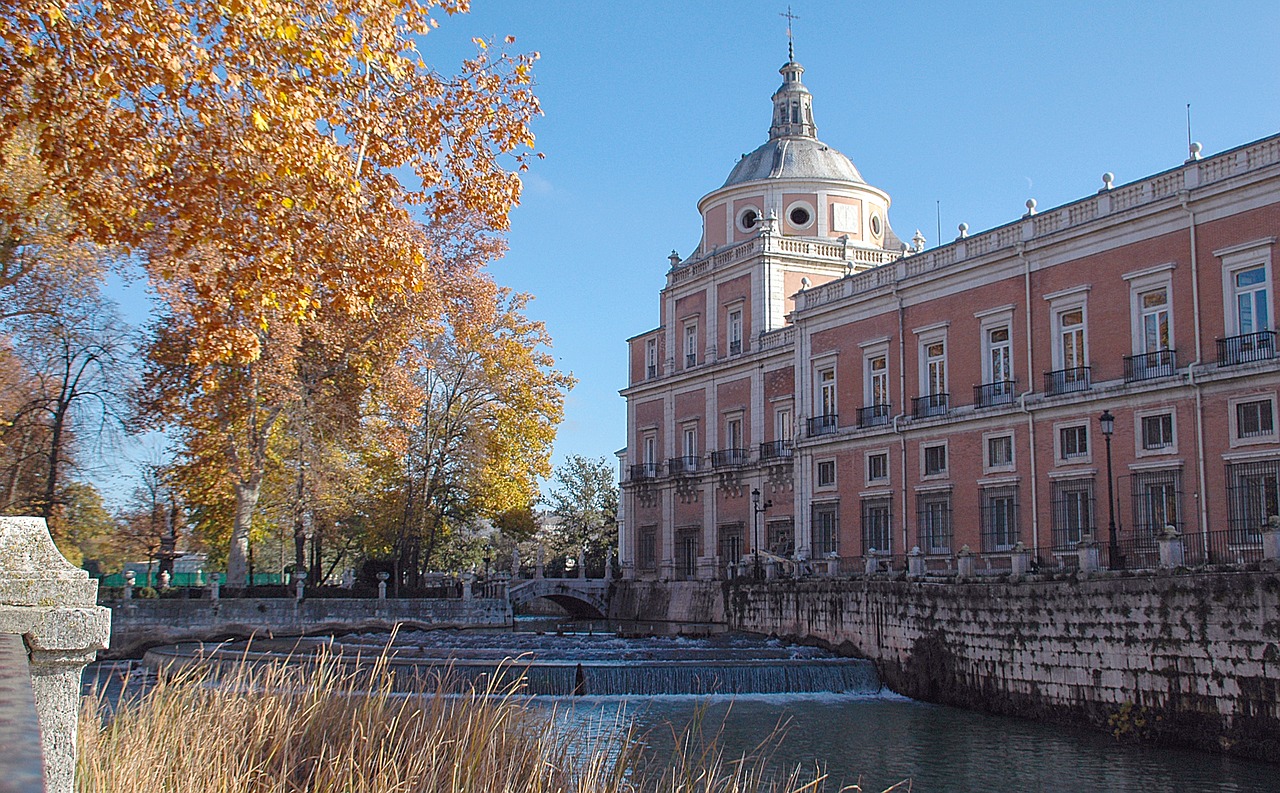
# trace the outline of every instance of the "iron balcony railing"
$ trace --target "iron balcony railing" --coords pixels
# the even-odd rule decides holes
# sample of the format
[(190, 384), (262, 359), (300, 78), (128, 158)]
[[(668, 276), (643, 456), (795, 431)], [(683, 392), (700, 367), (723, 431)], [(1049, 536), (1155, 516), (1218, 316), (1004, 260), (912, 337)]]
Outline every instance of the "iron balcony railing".
[(711, 453), (711, 461), (714, 468), (738, 467), (750, 463), (750, 454), (748, 449), (740, 448), (721, 449)]
[(1044, 389), (1047, 395), (1052, 395), (1089, 390), (1091, 386), (1090, 376), (1091, 368), (1086, 366), (1045, 372), (1044, 377)]
[(697, 357), (695, 353), (691, 353), (686, 355), (686, 362), (685, 364), (686, 368), (691, 368), (697, 365)]
[(977, 407), (987, 407), (1012, 404), (1016, 394), (1016, 380), (1003, 380), (979, 385), (974, 387), (974, 402)]
[(790, 440), (778, 440), (761, 443), (759, 449), (759, 455), (761, 460), (766, 460), (791, 459), (793, 455), (792, 444)]
[(1255, 361), (1276, 358), (1276, 331), (1261, 331), (1257, 332), (1229, 337), (1217, 340), (1218, 366), (1226, 366)]
[(1124, 357), (1125, 382), (1131, 382), (1173, 376), (1177, 371), (1176, 349), (1167, 349)]
[(647, 379), (655, 379), (657, 376), (657, 368), (656, 364), (649, 364), (646, 371)]
[(917, 419), (945, 415), (949, 409), (949, 393), (936, 393), (913, 398), (912, 403), (913, 417)]
[(742, 353), (742, 344), (741, 340), (731, 340), (729, 343), (729, 355), (736, 355)]
[(677, 457), (669, 458), (667, 463), (668, 469), (668, 473), (673, 476), (696, 473), (699, 469), (702, 457), (697, 456), (683, 456)]
[(817, 436), (835, 432), (838, 428), (838, 414), (829, 414), (809, 418), (807, 422), (809, 436)]
[(891, 415), (891, 405), (888, 403), (881, 403), (863, 407), (858, 410), (857, 420), (859, 428), (864, 428), (884, 425), (889, 423)]
[(661, 472), (661, 464), (656, 462), (647, 462), (645, 463), (634, 464), (630, 466), (630, 478), (633, 480), (643, 480), (657, 478)]

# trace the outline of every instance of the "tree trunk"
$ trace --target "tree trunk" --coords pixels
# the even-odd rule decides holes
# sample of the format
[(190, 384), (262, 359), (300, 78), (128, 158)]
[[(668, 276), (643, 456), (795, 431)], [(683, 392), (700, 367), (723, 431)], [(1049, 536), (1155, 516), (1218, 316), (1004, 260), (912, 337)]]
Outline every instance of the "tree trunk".
[(51, 430), (50, 448), (44, 497), (40, 515), (47, 520), (51, 517), (58, 490), (58, 481), (60, 473), (60, 462), (63, 434), (66, 422), (66, 413), (69, 403), (59, 403), (54, 415)]
[(247, 560), (249, 552), (249, 534), (253, 517), (260, 494), (261, 476), (256, 476), (247, 482), (242, 481), (235, 484), (236, 507), (228, 557), (226, 586), (234, 590), (247, 586)]

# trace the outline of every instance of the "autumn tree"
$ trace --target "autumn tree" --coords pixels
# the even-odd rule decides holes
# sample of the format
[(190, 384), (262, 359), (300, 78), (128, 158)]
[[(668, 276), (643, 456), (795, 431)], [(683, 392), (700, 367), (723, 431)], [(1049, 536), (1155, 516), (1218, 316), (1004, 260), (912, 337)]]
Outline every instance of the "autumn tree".
[[(229, 581), (242, 581), (247, 543), (273, 439), (296, 392), (296, 359), (309, 325), (335, 318), (367, 318), (381, 304), (440, 289), (437, 261), (418, 219), (446, 225), (461, 214), (473, 215), (487, 228), (502, 229), (521, 187), (517, 175), (533, 145), (528, 123), (539, 110), (530, 87), (532, 56), (507, 56), (484, 41), (454, 76), (430, 68), (418, 48), (437, 23), (431, 14), (467, 11), (466, 0), (265, 0), (261, 2), (182, 0), (64, 3), (13, 0), (0, 10), (0, 145), (19, 120), (38, 129), (37, 153), (49, 180), (46, 191), (64, 200), (92, 240), (140, 253), (154, 288), (167, 305), (163, 325), (155, 327), (149, 386), (172, 391), (151, 401), (153, 426), (181, 426), (188, 458), (220, 463), (234, 505), (228, 564)], [(0, 195), (0, 221), (24, 223), (29, 207)]]
[(575, 556), (580, 549), (590, 563), (603, 565), (617, 544), (618, 491), (615, 470), (604, 457), (592, 458), (572, 454), (554, 472), (551, 491), (544, 501), (559, 521), (547, 529), (543, 540), (554, 555)]
[[(24, 380), (25, 401), (13, 403), (1, 434), (6, 449), (16, 450), (9, 464), (14, 466), (7, 501), (18, 509), (50, 519), (61, 500), (60, 494), (67, 481), (68, 470), (76, 461), (75, 448), (100, 443), (124, 425), (125, 395), (132, 385), (130, 361), (133, 346), (129, 331), (116, 314), (113, 306), (97, 295), (69, 299), (58, 313), (27, 313), (11, 319), (2, 327), (9, 331), (18, 368)], [(18, 471), (26, 466), (39, 486), (23, 496), (14, 491), (21, 479)]]
[(403, 571), (423, 572), (450, 533), (479, 520), (492, 521), (530, 504), (537, 496), (537, 479), (550, 473), (549, 457), (555, 430), (562, 416), (564, 396), (574, 380), (556, 369), (547, 348), (550, 342), (544, 326), (523, 315), (529, 297), (493, 286), (489, 297), (473, 291), (465, 308), (450, 312), (446, 326), (406, 350), (403, 371), (411, 378), (418, 403), (412, 411), (396, 406), (385, 419), (404, 434), (407, 449), (402, 470), (397, 475), (403, 479), (403, 511), (393, 546)]

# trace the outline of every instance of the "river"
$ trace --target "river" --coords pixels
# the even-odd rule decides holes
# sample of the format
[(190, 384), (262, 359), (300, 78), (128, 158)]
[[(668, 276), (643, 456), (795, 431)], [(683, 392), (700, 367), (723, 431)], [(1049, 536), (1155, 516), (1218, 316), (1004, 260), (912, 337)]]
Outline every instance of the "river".
[[(833, 781), (861, 784), (864, 791), (880, 791), (908, 779), (913, 791), (1228, 791), (1280, 791), (1280, 766), (1187, 750), (1119, 742), (1106, 734), (916, 702), (881, 688), (870, 662), (839, 658), (822, 650), (753, 637), (622, 639), (607, 633), (547, 632), (543, 623), (525, 622), (517, 633), (407, 632), (396, 636), (396, 655), (402, 664), (429, 666), (453, 657), (467, 674), (491, 669), (504, 657), (523, 654), (535, 703), (549, 708), (576, 735), (589, 736), (615, 729), (619, 715), (633, 723), (648, 745), (660, 755), (671, 752), (674, 725), (680, 727), (699, 715), (707, 731), (720, 730), (720, 746), (732, 757), (764, 744), (774, 769), (823, 767)], [(364, 634), (337, 638), (345, 652), (385, 646), (387, 634)], [(254, 642), (254, 651), (287, 653), (296, 649), (292, 641)], [(317, 647), (328, 641), (308, 638), (303, 645)]]

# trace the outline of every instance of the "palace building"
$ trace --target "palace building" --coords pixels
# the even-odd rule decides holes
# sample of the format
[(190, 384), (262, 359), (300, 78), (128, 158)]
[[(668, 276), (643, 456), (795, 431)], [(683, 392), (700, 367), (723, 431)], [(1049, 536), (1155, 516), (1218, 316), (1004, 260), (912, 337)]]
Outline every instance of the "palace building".
[(1261, 527), (1280, 510), (1280, 366), (1274, 322), (1273, 259), (1280, 230), (1280, 135), (1205, 158), (1193, 144), (1190, 159), (1177, 168), (1120, 186), (1107, 174), (1098, 193), (1052, 210), (1029, 210), (1013, 222), (927, 250), (919, 233), (905, 243), (891, 229), (889, 195), (865, 181), (850, 159), (818, 138), (803, 68), (793, 60), (783, 65), (767, 142), (734, 164), (724, 184), (701, 199), (702, 240), (687, 258), (672, 253), (656, 328), (630, 338), (620, 560), (624, 577), (666, 579), (723, 579), (762, 557), (772, 572), (899, 570), (912, 561), (928, 570), (954, 570), (959, 558), (972, 556), (979, 571), (1009, 570), (1013, 553), (1027, 553), (1041, 566), (1069, 565), (1096, 542), (1105, 564), (1141, 566), (1155, 555), (1158, 538), (1178, 531), (1187, 554), (1203, 561), (1240, 562), (1261, 557)]

